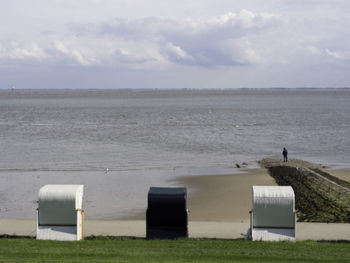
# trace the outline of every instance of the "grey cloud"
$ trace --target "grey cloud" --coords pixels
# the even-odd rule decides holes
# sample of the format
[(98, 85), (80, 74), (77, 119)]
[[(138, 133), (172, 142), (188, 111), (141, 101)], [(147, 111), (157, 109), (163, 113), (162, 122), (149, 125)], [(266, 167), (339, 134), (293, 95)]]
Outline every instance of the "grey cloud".
[(279, 25), (279, 20), (278, 16), (269, 14), (255, 14), (247, 10), (243, 10), (239, 13), (229, 13), (211, 20), (178, 22), (174, 20), (168, 20), (155, 18), (151, 18), (135, 20), (117, 19), (112, 24), (105, 24), (95, 27), (77, 29), (85, 34), (110, 35), (129, 41), (148, 41), (157, 44), (159, 53), (167, 60), (172, 63), (196, 66), (210, 67), (244, 65), (256, 62), (246, 55), (246, 50), (241, 44), (241, 39), (251, 34), (257, 34), (264, 31)]

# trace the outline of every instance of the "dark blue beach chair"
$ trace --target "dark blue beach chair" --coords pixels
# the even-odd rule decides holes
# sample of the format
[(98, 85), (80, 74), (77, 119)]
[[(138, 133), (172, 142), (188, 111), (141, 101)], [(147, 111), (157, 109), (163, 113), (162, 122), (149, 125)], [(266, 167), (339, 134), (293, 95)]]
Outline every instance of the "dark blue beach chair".
[(187, 188), (171, 188), (151, 187), (148, 193), (148, 206), (146, 214), (146, 238), (162, 238), (167, 239), (188, 237), (188, 213), (186, 205), (187, 193)]

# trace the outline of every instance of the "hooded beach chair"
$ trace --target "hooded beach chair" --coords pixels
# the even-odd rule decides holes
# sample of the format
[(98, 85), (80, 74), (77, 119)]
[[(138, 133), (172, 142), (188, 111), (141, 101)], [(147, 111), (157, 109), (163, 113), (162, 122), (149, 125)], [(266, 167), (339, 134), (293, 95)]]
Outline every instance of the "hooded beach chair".
[(38, 208), (37, 221), (37, 233), (36, 238), (42, 240), (57, 240), (68, 241), (81, 240), (83, 237), (84, 217), (84, 213), (82, 209), (83, 193), (84, 185), (44, 185), (39, 192)]
[(253, 186), (252, 191), (252, 202), (253, 207), (251, 213), (251, 238), (254, 242), (256, 240), (271, 241), (295, 241), (295, 235), (296, 217), (295, 208), (295, 196), (292, 187), (288, 186)]
[(151, 187), (148, 193), (148, 206), (146, 214), (146, 238), (175, 238), (188, 237), (188, 213), (186, 205), (187, 193), (187, 188), (169, 188)]

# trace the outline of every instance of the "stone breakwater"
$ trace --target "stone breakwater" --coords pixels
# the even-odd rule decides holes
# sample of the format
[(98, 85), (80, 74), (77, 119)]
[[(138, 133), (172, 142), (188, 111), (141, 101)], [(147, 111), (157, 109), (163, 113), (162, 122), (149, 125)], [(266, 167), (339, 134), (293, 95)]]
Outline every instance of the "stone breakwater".
[(296, 203), (297, 217), (299, 222), (316, 222), (339, 223), (350, 223), (350, 185), (349, 183), (331, 175), (325, 170), (323, 166), (313, 164), (300, 160), (292, 160), (288, 162), (283, 162), (273, 159), (264, 159), (259, 162), (261, 166), (266, 168), (271, 176), (273, 177), (278, 185), (291, 185), (294, 190), (296, 198)]

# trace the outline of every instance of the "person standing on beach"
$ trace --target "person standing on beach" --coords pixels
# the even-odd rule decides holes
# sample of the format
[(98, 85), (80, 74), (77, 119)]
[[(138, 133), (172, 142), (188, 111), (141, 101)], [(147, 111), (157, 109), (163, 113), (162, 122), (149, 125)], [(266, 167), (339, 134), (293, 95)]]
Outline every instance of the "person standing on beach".
[(283, 148), (283, 152), (282, 152), (284, 160), (284, 162), (288, 162), (288, 152), (286, 148)]

